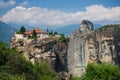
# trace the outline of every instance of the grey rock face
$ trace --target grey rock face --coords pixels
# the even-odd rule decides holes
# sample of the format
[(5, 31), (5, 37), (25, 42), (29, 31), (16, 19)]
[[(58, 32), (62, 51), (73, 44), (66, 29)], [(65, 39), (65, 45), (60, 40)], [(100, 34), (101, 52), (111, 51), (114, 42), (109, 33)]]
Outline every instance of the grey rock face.
[[(41, 62), (42, 60), (46, 60), (48, 64), (51, 68), (57, 72), (66, 71), (66, 62), (67, 48), (67, 44), (61, 42), (58, 38), (52, 37), (47, 38), (43, 39), (38, 39), (40, 38), (34, 39), (28, 39), (22, 35), (20, 34), (14, 34), (14, 35), (11, 39), (10, 48), (15, 48), (20, 51), (22, 51), (25, 58), (30, 61), (34, 64), (36, 62)], [(21, 37), (19, 40), (20, 35)]]
[(88, 21), (89, 20), (84, 20), (82, 22), (81, 21), (80, 30), (84, 32), (85, 31), (92, 31), (93, 30), (93, 26), (92, 22)]
[[(88, 63), (94, 62), (95, 63), (108, 62), (114, 64), (120, 65), (120, 36), (119, 38), (120, 32), (120, 25), (115, 26), (117, 27), (113, 27), (106, 29), (108, 28), (104, 28), (102, 32), (100, 28), (100, 30), (92, 31), (93, 30), (93, 26), (91, 22), (85, 20), (85, 21), (83, 20), (81, 24), (80, 29), (76, 30), (70, 37), (68, 45), (67, 63), (68, 67), (68, 72), (74, 76), (78, 76), (78, 77), (82, 75), (85, 71), (85, 69)], [(107, 30), (104, 30), (105, 29)]]
[(68, 57), (67, 55), (68, 61), (68, 69), (69, 73), (73, 75), (74, 76), (78, 76), (83, 75), (81, 74), (85, 72), (85, 68), (87, 64), (86, 59), (86, 51), (85, 46), (86, 40), (81, 38), (83, 34), (89, 32), (93, 30), (93, 25), (90, 21), (86, 20), (84, 20), (81, 22), (80, 29), (76, 30), (72, 35), (70, 38), (70, 41), (68, 45)]

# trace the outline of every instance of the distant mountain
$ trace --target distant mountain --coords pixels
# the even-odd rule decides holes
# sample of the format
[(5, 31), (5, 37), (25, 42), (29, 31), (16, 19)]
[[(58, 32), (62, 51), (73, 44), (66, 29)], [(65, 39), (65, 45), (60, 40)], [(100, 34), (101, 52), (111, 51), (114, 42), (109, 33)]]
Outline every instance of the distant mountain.
[[(68, 25), (54, 30), (52, 31), (56, 31), (56, 32), (65, 34), (67, 36), (71, 34), (73, 32), (80, 27), (80, 24), (70, 24), (72, 25)], [(100, 28), (102, 25), (98, 24), (94, 24), (94, 29)]]
[(98, 24), (94, 24), (94, 29), (96, 29), (102, 27), (104, 25)]
[(10, 39), (13, 35), (15, 31), (16, 30), (7, 24), (1, 21), (0, 22), (0, 41), (2, 41), (8, 43), (10, 42)]
[(62, 33), (66, 35), (70, 35), (74, 30), (79, 28), (80, 26), (80, 24), (73, 24), (65, 26), (64, 26), (60, 28), (53, 30), (59, 33)]
[(13, 23), (8, 23), (8, 25), (9, 25), (17, 31), (22, 27), (20, 26), (24, 26), (27, 30), (33, 29), (35, 27), (30, 25), (25, 24), (21, 24)]
[[(52, 31), (50, 30), (55, 31), (59, 33), (64, 34), (67, 36), (71, 34), (73, 32), (80, 27), (80, 24), (73, 24), (64, 26), (60, 26), (52, 25), (54, 26), (50, 25), (45, 25), (35, 26), (23, 24), (19, 24), (9, 23), (7, 23), (15, 29), (18, 30), (22, 27), (20, 26), (23, 26), (28, 30), (32, 29), (36, 27), (41, 28), (39, 29), (45, 30), (49, 29), (49, 31)], [(94, 27), (95, 29), (101, 27), (101, 25), (99, 24), (94, 24)]]

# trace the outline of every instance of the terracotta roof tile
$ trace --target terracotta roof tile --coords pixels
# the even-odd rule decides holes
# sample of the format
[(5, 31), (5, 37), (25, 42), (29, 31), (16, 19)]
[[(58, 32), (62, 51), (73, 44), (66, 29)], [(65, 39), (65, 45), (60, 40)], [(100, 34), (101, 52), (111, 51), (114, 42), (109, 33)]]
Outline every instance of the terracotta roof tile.
[[(45, 34), (48, 33), (44, 31), (39, 29), (40, 28), (36, 28), (34, 29), (37, 34)], [(33, 30), (30, 30), (23, 33), (26, 35), (29, 35), (33, 33)]]

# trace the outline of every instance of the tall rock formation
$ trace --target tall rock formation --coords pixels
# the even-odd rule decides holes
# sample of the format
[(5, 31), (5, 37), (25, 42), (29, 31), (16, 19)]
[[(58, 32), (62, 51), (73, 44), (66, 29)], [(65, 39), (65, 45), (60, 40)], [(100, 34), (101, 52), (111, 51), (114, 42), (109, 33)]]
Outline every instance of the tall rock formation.
[(92, 22), (91, 22), (87, 20), (83, 20), (81, 23), (80, 30), (85, 32), (86, 31), (92, 31), (93, 30), (93, 26)]
[(68, 46), (68, 57), (67, 55), (68, 61), (68, 67), (69, 73), (70, 73), (74, 76), (78, 76), (85, 72), (85, 68), (87, 64), (86, 61), (86, 54), (85, 43), (85, 39), (80, 38), (83, 34), (87, 33), (93, 30), (93, 25), (90, 21), (86, 20), (83, 20), (81, 23), (80, 28), (73, 33), (70, 38), (70, 40)]
[(93, 30), (93, 25), (90, 21), (86, 20), (83, 20), (81, 23), (80, 28), (77, 30), (70, 36), (70, 40), (68, 46), (68, 51), (67, 58), (68, 70), (71, 75), (76, 76), (81, 76), (85, 71), (85, 69), (88, 63), (92, 62), (99, 63), (103, 62), (107, 62), (120, 65), (119, 64), (120, 62), (120, 31), (120, 25), (112, 25), (116, 27), (110, 27), (109, 25), (94, 31)]
[(11, 37), (10, 48), (14, 49), (15, 48), (19, 51), (23, 52), (24, 57), (28, 60), (32, 62), (34, 64), (35, 62), (39, 62), (43, 61), (43, 60), (47, 62), (50, 67), (57, 72), (66, 71), (66, 63), (67, 47), (67, 43), (62, 43), (59, 38), (60, 37), (53, 36), (47, 37), (49, 38), (44, 38), (42, 39), (38, 37), (39, 38), (32, 38), (30, 39), (22, 34), (16, 34), (16, 32), (12, 38)]

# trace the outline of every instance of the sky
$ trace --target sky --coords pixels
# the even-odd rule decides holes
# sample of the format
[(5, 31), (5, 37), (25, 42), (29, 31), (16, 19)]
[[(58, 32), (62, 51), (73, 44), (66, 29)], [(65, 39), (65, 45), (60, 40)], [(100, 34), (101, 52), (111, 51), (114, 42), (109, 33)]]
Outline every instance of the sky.
[(82, 20), (86, 19), (89, 20), (94, 23), (99, 24), (105, 25), (106, 24), (120, 24), (120, 0), (0, 0), (0, 20), (7, 23), (24, 24), (35, 26), (43, 25), (47, 25), (56, 26), (54, 25), (60, 26), (74, 24), (79, 24)]

